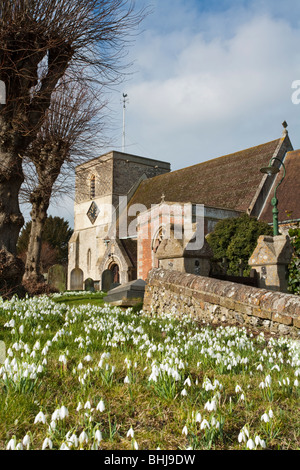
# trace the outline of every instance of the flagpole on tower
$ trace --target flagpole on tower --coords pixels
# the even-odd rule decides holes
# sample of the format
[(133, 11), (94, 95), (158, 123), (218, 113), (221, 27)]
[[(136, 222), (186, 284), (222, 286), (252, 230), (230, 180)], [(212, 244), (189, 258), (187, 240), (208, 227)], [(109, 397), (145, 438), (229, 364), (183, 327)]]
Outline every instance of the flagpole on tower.
[(126, 99), (128, 95), (123, 93), (123, 127), (122, 144), (122, 151), (124, 154), (125, 150), (125, 114), (127, 99)]

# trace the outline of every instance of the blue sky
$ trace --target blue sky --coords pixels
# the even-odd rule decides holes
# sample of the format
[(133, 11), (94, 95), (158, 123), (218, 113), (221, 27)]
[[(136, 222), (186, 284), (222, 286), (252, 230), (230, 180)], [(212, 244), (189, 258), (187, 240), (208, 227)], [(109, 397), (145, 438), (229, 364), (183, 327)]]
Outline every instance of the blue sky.
[[(112, 143), (101, 154), (112, 149), (121, 150), (122, 142), (122, 92), (127, 93), (129, 100), (126, 110), (126, 152), (170, 162), (173, 170), (194, 164), (275, 139), (280, 137), (283, 129), (281, 123), (286, 119), (291, 140), (295, 149), (300, 148), (300, 106), (292, 103), (292, 83), (300, 78), (300, 2), (296, 0), (255, 0), (251, 1), (235, 0), (171, 0), (136, 0), (137, 7), (151, 4), (153, 13), (149, 15), (143, 23), (141, 32), (130, 50), (128, 59), (134, 61), (131, 74), (123, 84), (110, 92), (111, 126), (109, 133)], [(50, 213), (67, 218), (72, 226), (73, 202), (68, 200), (51, 207)]]

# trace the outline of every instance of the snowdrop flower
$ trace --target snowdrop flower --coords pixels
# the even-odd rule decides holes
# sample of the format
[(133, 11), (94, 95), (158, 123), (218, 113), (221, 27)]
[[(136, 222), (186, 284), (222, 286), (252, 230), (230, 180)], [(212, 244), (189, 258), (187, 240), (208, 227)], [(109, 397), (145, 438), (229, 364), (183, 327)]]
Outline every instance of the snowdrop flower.
[(16, 447), (16, 450), (23, 450), (23, 447), (21, 442), (19, 442)]
[(273, 418), (274, 415), (272, 410), (270, 409), (268, 413), (270, 418)]
[(60, 419), (60, 409), (56, 409), (53, 413), (51, 417), (52, 422), (53, 421), (57, 421), (56, 420)]
[(129, 437), (133, 438), (134, 436), (134, 432), (132, 427), (131, 426), (127, 433), (127, 437)]
[(26, 434), (23, 439), (23, 441), (22, 441), (24, 446), (28, 449), (29, 449), (30, 443), (31, 442), (29, 434)]
[(130, 382), (129, 378), (127, 375), (124, 380), (124, 384), (125, 383), (129, 384)]
[(190, 388), (191, 384), (191, 381), (189, 377), (184, 381), (184, 385), (188, 385)]
[(263, 370), (263, 366), (260, 364), (259, 364), (256, 369), (257, 370), (263, 371), (261, 370)]
[(95, 438), (98, 442), (99, 444), (102, 439), (102, 434), (100, 430), (97, 430), (95, 433)]
[(207, 411), (216, 411), (217, 407), (215, 399), (213, 398), (212, 400), (207, 402), (204, 406), (204, 409), (207, 409)]
[(247, 427), (244, 426), (240, 432), (238, 438), (239, 443), (244, 442), (246, 442), (246, 438), (249, 438), (249, 433)]
[(67, 359), (65, 355), (63, 354), (59, 356), (59, 362), (62, 362), (65, 366), (67, 363)]
[(196, 414), (196, 419), (195, 417), (196, 422), (201, 422), (201, 415), (199, 412)]
[(263, 449), (264, 448), (266, 447), (265, 441), (260, 438), (260, 436), (256, 435), (255, 440), (255, 445), (258, 446), (260, 445)]
[(91, 404), (89, 400), (85, 403), (84, 408), (85, 409), (91, 409)]
[(235, 390), (236, 393), (242, 392), (242, 388), (238, 385), (236, 385)]
[(85, 356), (84, 360), (88, 362), (92, 360), (92, 359), (91, 355), (86, 355), (88, 356)]
[(69, 413), (67, 408), (64, 405), (60, 408), (59, 413), (60, 419), (63, 419), (69, 416)]
[(69, 439), (68, 437), (68, 443), (71, 443), (72, 448), (73, 447), (77, 447), (78, 445), (79, 440), (78, 439), (75, 433), (73, 433), (70, 437)]
[(105, 409), (105, 405), (102, 399), (101, 399), (98, 404), (96, 408), (98, 411), (103, 412)]
[(53, 445), (51, 439), (47, 437), (47, 438), (44, 439), (42, 446), (42, 450), (44, 450), (48, 447), (50, 449), (52, 449)]
[(268, 414), (266, 413), (265, 413), (261, 416), (261, 420), (267, 423), (267, 421), (268, 423), (270, 419)]
[(250, 450), (254, 449), (255, 447), (255, 445), (252, 439), (249, 439), (247, 442), (246, 447)]
[(210, 428), (210, 426), (207, 420), (205, 419), (203, 419), (202, 423), (201, 421), (200, 429), (202, 430), (206, 428)]
[(79, 411), (80, 411), (81, 408), (82, 410), (82, 406), (81, 402), (79, 402), (77, 407), (76, 410)]
[(181, 392), (182, 397), (183, 396), (187, 396), (187, 392), (184, 388)]
[(79, 443), (82, 444), (83, 444), (88, 442), (88, 437), (85, 431), (82, 431), (79, 437)]
[(52, 420), (50, 423), (49, 428), (50, 433), (51, 431), (56, 429), (56, 421)]
[(63, 442), (60, 448), (60, 450), (70, 450), (68, 446), (64, 443)]
[(42, 422), (44, 425), (46, 422), (46, 418), (43, 412), (41, 410), (36, 416), (34, 422), (34, 424), (36, 424), (40, 422)]
[(133, 442), (133, 446), (135, 450), (138, 450), (138, 444), (136, 440), (134, 438)]
[(8, 443), (6, 449), (9, 450), (15, 450), (16, 448), (16, 437), (14, 436)]
[(186, 425), (185, 425), (182, 431), (182, 435), (183, 434), (187, 435), (188, 434), (188, 430)]
[(39, 350), (40, 348), (40, 342), (38, 341), (36, 341), (35, 345), (33, 347), (34, 350)]
[(272, 380), (270, 375), (268, 375), (267, 377), (266, 375), (265, 382), (266, 386), (271, 386)]

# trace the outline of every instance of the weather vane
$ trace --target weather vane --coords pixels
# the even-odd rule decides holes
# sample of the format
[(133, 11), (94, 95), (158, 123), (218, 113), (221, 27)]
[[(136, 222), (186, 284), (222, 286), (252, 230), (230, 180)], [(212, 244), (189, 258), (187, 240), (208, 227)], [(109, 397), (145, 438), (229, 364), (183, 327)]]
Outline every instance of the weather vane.
[(122, 151), (124, 154), (125, 150), (125, 115), (126, 103), (128, 102), (127, 97), (128, 95), (124, 93), (123, 94), (123, 130), (122, 147)]

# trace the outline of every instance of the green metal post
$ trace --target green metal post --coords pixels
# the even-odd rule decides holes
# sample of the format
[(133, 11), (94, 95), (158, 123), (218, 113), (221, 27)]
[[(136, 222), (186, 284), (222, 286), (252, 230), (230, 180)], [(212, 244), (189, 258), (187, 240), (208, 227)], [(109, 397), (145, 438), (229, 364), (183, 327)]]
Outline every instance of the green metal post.
[[(269, 166), (264, 168), (261, 168), (261, 172), (270, 175), (274, 174), (273, 175), (277, 172), (279, 172), (279, 167), (275, 172), (274, 168), (271, 164), (272, 160), (279, 160), (284, 170), (282, 179), (280, 181), (277, 185), (274, 192), (274, 196), (271, 201), (271, 203), (273, 207), (272, 211), (273, 217), (273, 235), (275, 236), (279, 235), (278, 220), (278, 200), (276, 196), (276, 193), (279, 186), (282, 182), (286, 174), (285, 164), (278, 158), (274, 157), (270, 159)], [(269, 171), (272, 169), (273, 171)]]

